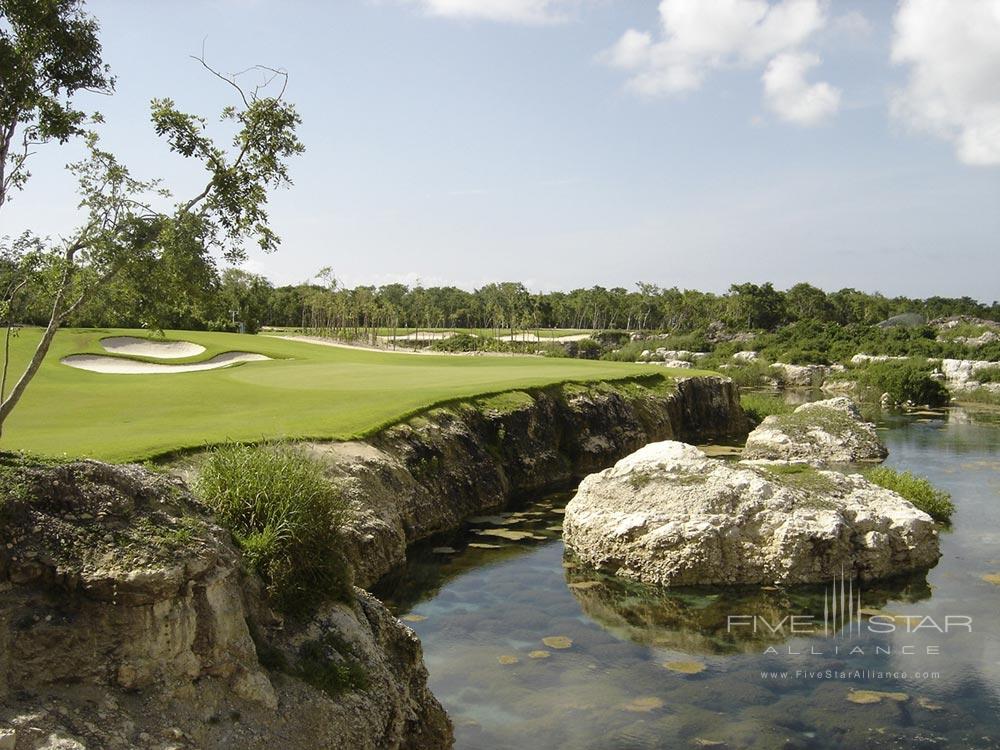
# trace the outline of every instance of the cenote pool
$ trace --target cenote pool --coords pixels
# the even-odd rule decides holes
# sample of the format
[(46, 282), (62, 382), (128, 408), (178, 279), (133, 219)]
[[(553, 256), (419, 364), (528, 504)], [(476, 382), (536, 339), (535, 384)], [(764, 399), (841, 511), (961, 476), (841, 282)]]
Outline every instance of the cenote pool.
[[(942, 559), (929, 573), (862, 587), (860, 610), (843, 628), (808, 636), (770, 629), (788, 616), (823, 618), (825, 589), (657, 589), (604, 577), (577, 565), (564, 551), (560, 533), (561, 511), (571, 494), (552, 495), (495, 516), (474, 519), (462, 532), (412, 552), (409, 566), (381, 584), (377, 593), (416, 630), (423, 642), (431, 686), (454, 720), (459, 750), (608, 749), (695, 747), (762, 748), (1000, 748), (1000, 578), (987, 578), (1000, 573), (1000, 412), (952, 410), (884, 418), (879, 425), (891, 452), (887, 465), (920, 473), (953, 495), (957, 508), (952, 528), (942, 534)], [(761, 627), (728, 626), (727, 622), (759, 622)]]

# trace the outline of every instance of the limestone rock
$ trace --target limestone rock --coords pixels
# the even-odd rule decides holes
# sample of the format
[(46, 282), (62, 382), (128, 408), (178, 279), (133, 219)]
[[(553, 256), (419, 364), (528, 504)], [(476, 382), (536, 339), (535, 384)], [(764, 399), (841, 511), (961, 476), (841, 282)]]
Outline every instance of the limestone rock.
[(459, 528), (464, 520), (501, 509), (511, 497), (546, 492), (582, 475), (602, 469), (648, 442), (669, 438), (692, 441), (745, 433), (748, 425), (739, 403), (738, 389), (731, 380), (714, 376), (677, 378), (673, 390), (607, 386), (572, 386), (557, 392), (550, 390), (531, 392), (522, 404), (505, 411), (482, 410), (467, 406), (438, 410), (384, 431), (367, 442), (316, 443), (305, 446), (313, 456), (324, 463), (352, 507), (352, 518), (344, 529), (346, 553), (354, 565), (357, 584), (365, 588), (405, 561), (408, 544)]
[(954, 390), (969, 390), (984, 387), (994, 391), (994, 385), (1000, 388), (1000, 384), (992, 383), (983, 384), (976, 380), (976, 372), (981, 369), (990, 368), (1000, 368), (1000, 362), (973, 360), (941, 359), (940, 370), (943, 374), (947, 387)]
[[(228, 533), (213, 524), (180, 480), (133, 466), (114, 466), (97, 462), (37, 463), (7, 455), (0, 480), (2, 544), (0, 548), (0, 725), (16, 728), (18, 747), (130, 749), (136, 747), (265, 750), (349, 747), (361, 750), (443, 750), (452, 746), (451, 723), (429, 690), (418, 637), (368, 594), (355, 589), (353, 601), (331, 605), (308, 623), (284, 623), (268, 608), (258, 579), (246, 571)], [(366, 679), (339, 691), (324, 690), (322, 680), (309, 678), (351, 659)]]
[(606, 470), (586, 477), (566, 509), (564, 541), (583, 561), (599, 569), (629, 578), (662, 585), (805, 583), (831, 580), (843, 571), (866, 581), (933, 566), (939, 556), (938, 534), (931, 518), (897, 494), (872, 484), (859, 475), (848, 475), (801, 466), (736, 465), (710, 458), (693, 446), (671, 441), (650, 444)]
[(743, 454), (744, 459), (822, 463), (845, 463), (884, 460), (888, 453), (871, 423), (863, 421), (856, 405), (848, 398), (841, 396), (830, 399), (803, 404), (792, 413), (768, 416), (748, 437)]
[(796, 365), (777, 362), (772, 364), (771, 368), (777, 371), (786, 385), (804, 387), (819, 385), (828, 375), (831, 369), (824, 365), (815, 364), (803, 365)]

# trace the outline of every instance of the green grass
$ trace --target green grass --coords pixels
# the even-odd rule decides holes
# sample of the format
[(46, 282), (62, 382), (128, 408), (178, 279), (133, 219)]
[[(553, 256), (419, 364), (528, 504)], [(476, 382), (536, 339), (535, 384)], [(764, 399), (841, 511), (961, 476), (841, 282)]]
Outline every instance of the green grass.
[(780, 395), (770, 393), (749, 392), (741, 394), (740, 399), (741, 405), (745, 413), (758, 424), (769, 415), (791, 413), (795, 407), (784, 400)]
[(345, 519), (346, 503), (324, 473), (322, 465), (291, 446), (232, 444), (213, 449), (199, 471), (194, 487), (199, 498), (214, 511), (219, 523), (231, 531), (249, 566), (264, 580), (271, 604), (279, 611), (295, 616), (307, 615), (318, 603), (333, 599), (348, 600), (352, 595), (349, 567), (340, 547), (338, 529)]
[[(60, 364), (60, 358), (73, 353), (105, 353), (98, 340), (111, 335), (148, 335), (134, 330), (68, 329), (59, 332), (45, 362), (8, 422), (0, 443), (0, 450), (23, 450), (43, 456), (85, 456), (110, 460), (141, 460), (224, 442), (288, 438), (347, 439), (362, 437), (435, 405), (454, 400), (563, 383), (698, 375), (704, 371), (655, 369), (627, 363), (515, 356), (479, 357), (394, 354), (323, 346), (264, 336), (203, 332), (166, 332), (167, 338), (187, 340), (206, 346), (206, 352), (189, 360), (199, 361), (232, 350), (258, 352), (276, 359), (202, 372), (149, 375), (120, 375), (91, 373)], [(12, 358), (16, 370), (26, 362), (40, 334), (38, 329), (23, 329), (13, 341)]]
[(975, 370), (973, 374), (973, 379), (982, 383), (1000, 383), (1000, 366), (994, 366), (990, 367), (983, 367)]
[(899, 494), (940, 523), (948, 523), (955, 509), (949, 494), (935, 488), (925, 479), (908, 472), (900, 472), (887, 467), (877, 467), (864, 472), (866, 478), (876, 484)]

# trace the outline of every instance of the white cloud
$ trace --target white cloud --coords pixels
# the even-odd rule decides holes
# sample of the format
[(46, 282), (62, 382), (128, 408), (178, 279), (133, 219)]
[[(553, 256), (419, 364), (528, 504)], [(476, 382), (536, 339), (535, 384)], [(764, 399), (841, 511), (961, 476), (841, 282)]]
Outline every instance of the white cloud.
[(578, 0), (412, 0), (430, 15), (452, 18), (526, 24), (543, 24), (559, 22), (567, 20), (571, 6), (578, 5)]
[(831, 26), (833, 31), (849, 37), (865, 37), (870, 36), (873, 30), (872, 24), (864, 14), (856, 10), (852, 10), (833, 19)]
[[(772, 3), (767, 0), (662, 0), (659, 6), (660, 27), (658, 40), (649, 32), (629, 30), (600, 58), (611, 66), (630, 71), (629, 88), (644, 95), (664, 95), (697, 89), (713, 71), (733, 67), (754, 67), (769, 61), (776, 62), (782, 54), (795, 52), (827, 24), (826, 3), (821, 0), (782, 0)], [(777, 112), (794, 111), (796, 115), (785, 118), (803, 124), (812, 124), (835, 112), (839, 104), (839, 93), (827, 84), (806, 85), (800, 73), (800, 85), (792, 92), (788, 74), (794, 73), (788, 60), (781, 62), (775, 74), (784, 106)], [(809, 99), (809, 105), (797, 100)]]
[(891, 58), (894, 63), (909, 66), (909, 79), (906, 86), (894, 94), (891, 103), (892, 114), (915, 129), (926, 131), (953, 142), (959, 159), (970, 165), (1000, 165), (1000, 0), (902, 0), (895, 17)]
[(824, 82), (809, 84), (806, 78), (807, 71), (820, 63), (820, 57), (809, 53), (781, 53), (770, 61), (762, 77), (767, 105), (782, 119), (800, 125), (815, 125), (837, 112), (840, 101), (840, 91)]

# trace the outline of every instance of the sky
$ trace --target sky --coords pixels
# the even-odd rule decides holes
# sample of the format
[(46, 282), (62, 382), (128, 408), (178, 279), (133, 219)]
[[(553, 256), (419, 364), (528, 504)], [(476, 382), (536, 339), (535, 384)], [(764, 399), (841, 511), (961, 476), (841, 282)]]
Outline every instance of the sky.
[[(118, 81), (114, 96), (82, 95), (77, 104), (104, 113), (103, 142), (139, 176), (159, 176), (179, 197), (199, 190), (203, 176), (157, 140), (147, 117), (151, 97), (171, 97), (183, 109), (215, 119), (233, 94), (189, 57), (203, 50), (209, 63), (227, 73), (260, 63), (289, 71), (288, 97), (299, 109), (306, 152), (290, 165), (294, 185), (271, 198), (271, 226), (284, 240), (276, 254), (252, 253), (246, 268), (281, 284), (304, 282), (328, 265), (345, 285), (398, 282), (477, 287), (493, 281), (519, 280), (536, 292), (599, 285), (632, 288), (639, 281), (719, 292), (740, 281), (771, 281), (783, 288), (804, 280), (829, 290), (850, 287), (889, 294), (971, 296), (989, 302), (1000, 296), (1000, 0), (462, 0), (232, 0), (184, 1), (93, 0), (86, 6), (100, 21), (104, 55)], [(80, 147), (48, 145), (33, 159), (31, 183), (1, 212), (0, 235), (32, 230), (57, 239), (79, 222), (72, 179), (62, 167), (80, 155)]]

